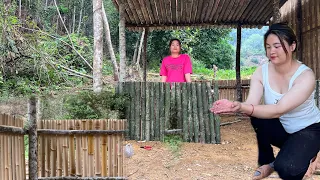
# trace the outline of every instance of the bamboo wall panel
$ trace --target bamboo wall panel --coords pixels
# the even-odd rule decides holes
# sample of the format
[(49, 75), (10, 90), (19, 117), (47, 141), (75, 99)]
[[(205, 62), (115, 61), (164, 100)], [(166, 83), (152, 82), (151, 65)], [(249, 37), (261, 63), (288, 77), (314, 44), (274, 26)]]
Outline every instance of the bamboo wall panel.
[[(139, 82), (125, 82), (123, 89), (131, 98), (130, 104), (128, 103), (127, 111), (128, 122), (130, 131), (128, 131), (127, 138), (138, 140), (158, 140), (163, 141), (168, 130), (182, 130), (183, 141), (192, 142), (214, 143), (221, 141), (215, 137), (220, 133), (219, 125), (214, 123), (215, 119), (213, 115), (209, 110), (214, 100), (212, 86), (211, 82), (176, 83), (146, 82), (146, 84)], [(136, 101), (140, 98), (140, 102)], [(219, 128), (215, 128), (216, 124)]]
[[(237, 100), (236, 88), (236, 80), (218, 80), (217, 82), (218, 84), (219, 90), (219, 99)], [(242, 94), (243, 100), (245, 100), (247, 98), (249, 91), (250, 80), (241, 80)]]
[[(301, 22), (302, 26), (302, 57), (301, 61), (311, 68), (314, 72), (316, 76), (316, 79), (320, 79), (320, 63), (319, 61), (320, 55), (320, 1), (319, 0), (301, 0), (302, 5), (301, 10), (302, 8), (302, 18)], [(298, 0), (288, 0), (282, 7), (280, 10), (282, 16), (280, 21), (288, 22), (289, 26), (290, 26), (294, 29), (297, 34), (298, 31), (298, 20), (297, 15), (298, 11)]]
[[(26, 175), (25, 155), (24, 140), (24, 135), (20, 135), (12, 133), (0, 133), (0, 157), (1, 161), (0, 166), (0, 179), (16, 180), (20, 180), (25, 179)], [(5, 126), (21, 128), (22, 129), (24, 125), (24, 120), (11, 115), (5, 114), (0, 114), (0, 125)]]
[[(123, 158), (124, 134), (98, 135), (57, 135), (39, 134), (39, 146), (38, 144), (39, 153), (38, 157), (39, 161), (39, 170), (38, 177), (63, 177), (67, 176), (90, 177), (124, 177), (123, 164), (124, 159)], [(39, 129), (73, 130), (126, 130), (126, 120), (110, 120), (43, 120), (38, 122)]]

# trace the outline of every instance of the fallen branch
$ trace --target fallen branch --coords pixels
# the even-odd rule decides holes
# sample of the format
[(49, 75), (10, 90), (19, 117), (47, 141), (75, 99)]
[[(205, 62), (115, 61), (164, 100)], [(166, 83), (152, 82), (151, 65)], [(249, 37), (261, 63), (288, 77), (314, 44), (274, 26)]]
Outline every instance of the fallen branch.
[(233, 124), (239, 122), (241, 122), (241, 120), (237, 120), (235, 121), (223, 123), (220, 124), (220, 126), (223, 126)]

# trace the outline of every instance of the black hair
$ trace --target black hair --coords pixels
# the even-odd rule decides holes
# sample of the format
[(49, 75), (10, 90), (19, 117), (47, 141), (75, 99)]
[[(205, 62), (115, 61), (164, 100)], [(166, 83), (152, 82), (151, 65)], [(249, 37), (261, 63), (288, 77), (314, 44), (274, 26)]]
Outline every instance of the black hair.
[(170, 47), (173, 41), (178, 41), (180, 48), (181, 46), (181, 41), (179, 39), (175, 38), (171, 39), (169, 43), (169, 47)]
[[(266, 50), (266, 40), (269, 35), (272, 34), (276, 35), (279, 38), (281, 45), (283, 48), (286, 54), (288, 54), (288, 50), (286, 48), (284, 44), (284, 40), (285, 41), (289, 44), (289, 46), (293, 44), (294, 43), (296, 43), (296, 47), (297, 47), (297, 39), (295, 34), (292, 28), (291, 28), (285, 23), (274, 23), (276, 24), (272, 24), (269, 29), (265, 34), (264, 37), (264, 46)], [(296, 48), (295, 49), (294, 51), (296, 51)]]

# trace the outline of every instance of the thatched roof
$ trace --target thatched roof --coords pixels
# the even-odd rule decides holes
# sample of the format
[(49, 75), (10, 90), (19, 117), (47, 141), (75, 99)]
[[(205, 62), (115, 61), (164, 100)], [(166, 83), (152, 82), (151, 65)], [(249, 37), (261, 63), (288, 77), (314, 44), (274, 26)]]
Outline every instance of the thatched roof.
[[(268, 24), (273, 14), (273, 4), (274, 0), (113, 0), (115, 5), (119, 10), (119, 3), (123, 4), (125, 8), (126, 27), (131, 30), (139, 30), (143, 27), (148, 27), (152, 30), (157, 29), (172, 29), (196, 26), (200, 28), (206, 28), (214, 26), (227, 27), (231, 27), (233, 28), (240, 24), (244, 27), (254, 28), (255, 27), (260, 27)], [(280, 0), (280, 8), (284, 3), (288, 0)]]

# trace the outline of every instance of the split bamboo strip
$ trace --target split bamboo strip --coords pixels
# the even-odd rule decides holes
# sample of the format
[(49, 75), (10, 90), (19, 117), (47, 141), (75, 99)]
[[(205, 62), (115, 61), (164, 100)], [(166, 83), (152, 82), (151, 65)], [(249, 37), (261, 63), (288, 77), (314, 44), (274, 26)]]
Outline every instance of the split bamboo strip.
[(135, 100), (136, 102), (135, 97), (136, 97), (135, 92), (135, 85), (132, 81), (130, 84), (130, 95), (131, 99), (130, 108), (131, 106), (130, 111), (131, 109), (130, 116), (130, 139), (134, 139), (135, 137), (135, 109)]
[[(206, 143), (210, 143), (211, 142), (209, 122), (209, 113), (212, 113), (210, 112), (209, 111), (209, 106), (210, 106), (208, 102), (208, 94), (206, 88), (206, 83), (204, 82), (202, 82), (201, 85), (202, 96), (203, 108), (203, 118), (205, 129), (205, 141)], [(201, 97), (197, 97), (200, 98), (201, 98)]]
[[(216, 137), (215, 124), (214, 120), (215, 121), (213, 113), (209, 112), (209, 119), (210, 135), (211, 143), (214, 144), (216, 143)], [(211, 106), (212, 105), (214, 100), (213, 99), (212, 91), (211, 87), (211, 83), (209, 82), (207, 82), (206, 85), (208, 101), (209, 106)], [(218, 91), (217, 93), (215, 88), (214, 90), (214, 94), (218, 93)]]
[(165, 129), (170, 129), (170, 83), (166, 83), (164, 84), (165, 86)]
[(183, 125), (182, 130), (183, 128), (183, 141), (188, 141), (188, 100), (187, 89), (187, 85), (188, 84), (184, 83), (182, 85), (182, 113)]
[(176, 83), (176, 92), (175, 90), (176, 98), (176, 108), (177, 106), (176, 110), (177, 114), (176, 113), (177, 117), (177, 128), (175, 129), (182, 129), (182, 123), (183, 125), (182, 118), (182, 110), (181, 103), (182, 105), (181, 100), (181, 83)]
[(141, 105), (141, 109), (140, 124), (141, 124), (140, 131), (141, 134), (140, 137), (141, 140), (145, 140), (146, 138), (145, 132), (146, 124), (146, 82), (141, 82), (141, 101), (140, 99)]
[[(4, 134), (4, 151), (5, 163), (4, 161), (5, 167), (5, 174), (4, 179), (8, 180), (9, 178), (9, 164), (8, 149), (8, 134)], [(8, 125), (7, 122), (7, 114), (4, 114), (4, 125)]]
[[(56, 146), (57, 152), (57, 161), (56, 159), (57, 165), (57, 175), (58, 177), (62, 176), (63, 169), (62, 166), (62, 158), (63, 158), (62, 156), (63, 136), (59, 135), (55, 138), (57, 138), (57, 148)], [(62, 124), (61, 120), (56, 120), (57, 124), (56, 128), (59, 130), (63, 129), (62, 128)]]
[[(51, 150), (50, 159), (51, 157), (50, 161), (51, 165), (50, 164), (51, 170), (51, 177), (56, 177), (56, 164), (57, 150), (56, 152), (57, 144), (57, 138), (56, 140), (57, 135), (52, 135), (51, 138)], [(57, 121), (51, 120), (50, 119), (51, 127), (50, 129), (56, 129), (56, 122)]]
[[(124, 148), (123, 150), (124, 144), (124, 135), (122, 134), (118, 135), (120, 136), (119, 142), (119, 146), (120, 152), (119, 150), (120, 162), (119, 164), (120, 170), (118, 174), (118, 176), (123, 177), (124, 177), (125, 173), (124, 175)], [(126, 129), (126, 120), (121, 120), (120, 123), (120, 130)]]
[[(88, 177), (89, 164), (88, 151), (88, 137), (84, 135), (82, 137), (82, 142), (81, 146), (82, 144), (83, 157), (82, 155), (83, 159), (83, 177)], [(86, 130), (90, 129), (88, 127), (88, 122), (86, 120), (82, 120), (81, 127), (82, 130)]]
[[(150, 85), (151, 85), (150, 83), (146, 83), (146, 117), (145, 132), (145, 139), (146, 141), (150, 141), (150, 109), (151, 111), (150, 106)], [(123, 127), (122, 129), (124, 129)]]
[[(12, 180), (12, 169), (11, 154), (11, 149), (12, 139), (10, 134), (8, 134), (7, 137), (7, 151), (6, 156), (8, 156), (7, 173), (8, 175), (7, 180)], [(6, 125), (11, 126), (10, 119), (9, 120), (9, 116), (10, 115), (6, 114)]]
[[(126, 102), (125, 115), (125, 117), (129, 122), (130, 118), (131, 111), (130, 108), (131, 102), (129, 101), (130, 102)], [(124, 90), (123, 94), (130, 97), (130, 93), (129, 82), (124, 82), (124, 85), (123, 90)], [(130, 129), (126, 129), (125, 136), (128, 139), (130, 139)]]
[[(88, 176), (93, 177), (94, 175), (94, 167), (92, 165), (94, 162), (94, 144), (93, 137), (95, 136), (91, 135), (88, 135), (88, 153), (89, 159), (88, 164), (92, 166), (89, 166)], [(93, 128), (93, 121), (91, 120), (89, 120), (89, 130), (92, 130)]]
[[(45, 177), (50, 177), (50, 135), (46, 135), (42, 136), (45, 137), (45, 146), (44, 144), (45, 148)], [(49, 120), (45, 120), (47, 121), (44, 121), (45, 128), (48, 129), (49, 129), (50, 125), (49, 127)]]
[(187, 83), (187, 87), (188, 95), (187, 93), (188, 99), (188, 116), (189, 132), (189, 138), (190, 142), (194, 142), (194, 127), (192, 115), (192, 105), (193, 107), (192, 100), (191, 83)]
[(159, 128), (160, 134), (160, 141), (164, 141), (165, 124), (165, 116), (164, 112), (165, 112), (164, 102), (165, 96), (164, 87), (164, 83), (160, 83), (160, 93), (159, 100), (160, 98), (159, 107), (159, 111), (160, 109), (159, 115), (160, 119), (159, 117), (159, 122), (160, 130)]
[[(101, 171), (101, 161), (100, 156), (101, 152), (100, 143), (101, 135), (95, 135), (95, 177), (101, 177), (102, 172)], [(100, 120), (95, 120), (95, 130), (100, 130), (101, 128), (101, 124)]]
[[(113, 163), (112, 154), (113, 156), (112, 151), (112, 139), (111, 135), (108, 135), (107, 137), (108, 143), (107, 141), (108, 145), (107, 147), (108, 149), (108, 175), (109, 177), (113, 177), (114, 176), (113, 174), (112, 167)], [(111, 120), (108, 120), (108, 123), (107, 130), (113, 129), (111, 128), (112, 124)]]
[[(10, 149), (10, 154), (8, 154), (11, 160), (11, 179), (15, 180), (16, 178), (15, 174), (16, 166), (15, 168), (16, 164), (15, 166), (16, 161), (15, 150), (15, 141), (16, 137), (15, 134), (10, 134), (11, 142), (11, 147), (9, 147)], [(13, 116), (9, 116), (9, 125), (15, 127), (15, 120)]]
[(191, 83), (192, 97), (192, 105), (193, 103), (192, 108), (193, 106), (192, 111), (193, 115), (194, 131), (194, 140), (195, 140), (194, 142), (198, 143), (199, 141), (199, 122), (197, 104), (198, 104), (197, 101), (196, 83)]
[[(214, 116), (215, 129), (216, 137), (216, 143), (221, 143), (220, 130), (220, 117), (218, 116)], [(219, 96), (218, 91), (218, 84), (215, 80), (214, 85), (214, 101), (218, 100)]]
[[(44, 172), (45, 166), (44, 168), (45, 163), (44, 152), (44, 137), (42, 136), (38, 136), (38, 143), (39, 141), (38, 148), (38, 169), (39, 167), (38, 172), (38, 177), (44, 177)], [(38, 125), (37, 124), (38, 129), (43, 129), (43, 121), (37, 121)]]
[[(108, 150), (107, 143), (107, 135), (103, 135), (102, 140), (102, 163), (101, 161), (102, 165), (102, 176), (105, 177), (107, 176), (108, 168), (107, 160), (108, 162), (107, 155), (107, 148)], [(106, 130), (107, 128), (107, 120), (103, 120), (102, 123), (102, 129)]]
[[(21, 151), (19, 155), (20, 159), (20, 163), (22, 167), (21, 169), (20, 167), (20, 177), (24, 179), (25, 177), (26, 179), (26, 170), (25, 165), (26, 167), (25, 160), (25, 151), (24, 140), (24, 136), (20, 136), (19, 146), (20, 146)], [(24, 125), (24, 119), (21, 119), (20, 124), (20, 125), (23, 129)]]
[[(118, 161), (117, 160), (117, 149), (116, 151), (117, 142), (116, 135), (111, 135), (112, 139), (112, 152), (113, 164), (112, 169), (114, 178), (115, 177), (117, 176)], [(111, 121), (110, 119), (111, 123), (111, 129), (114, 129), (116, 126), (116, 121), (112, 119)]]
[[(13, 173), (13, 176), (14, 174), (13, 179), (21, 180), (20, 179), (22, 178), (19, 175), (20, 164), (19, 163), (19, 157), (18, 155), (21, 150), (19, 148), (18, 143), (19, 139), (18, 139), (20, 135), (15, 134), (14, 137), (14, 145), (13, 149), (14, 153), (13, 162), (15, 165)], [(18, 118), (14, 117), (13, 116), (14, 121), (14, 125), (15, 127), (19, 127), (18, 124)], [(21, 167), (22, 169), (22, 166)]]
[(141, 140), (140, 137), (141, 139), (140, 132), (141, 134), (140, 130), (141, 122), (140, 112), (141, 108), (140, 106), (141, 106), (140, 102), (141, 98), (141, 88), (140, 83), (135, 83), (135, 93), (136, 91), (135, 96), (135, 140)]
[(170, 128), (168, 129), (175, 129), (177, 128), (176, 124), (177, 126), (176, 117), (177, 111), (176, 107), (177, 109), (176, 102), (176, 95), (175, 91), (176, 87), (176, 83), (169, 83), (171, 84), (170, 99)]
[(154, 129), (155, 115), (155, 108), (156, 110), (154, 97), (155, 89), (155, 84), (156, 83), (152, 82), (148, 84), (150, 84), (150, 140), (154, 140), (155, 139), (154, 136), (154, 131), (155, 133)]
[(205, 133), (205, 127), (203, 113), (203, 102), (201, 97), (203, 96), (201, 87), (201, 83), (196, 83), (197, 100), (198, 110), (199, 125), (200, 131), (200, 137), (199, 139), (201, 143), (205, 143), (205, 138), (206, 140)]
[[(69, 155), (69, 148), (68, 137), (66, 136), (64, 137), (63, 138), (63, 147), (62, 151), (63, 157), (62, 161), (63, 165), (63, 175), (65, 176), (69, 176), (70, 174), (68, 163)], [(67, 130), (68, 128), (68, 120), (63, 120), (62, 123), (62, 129), (63, 129)]]
[[(82, 177), (82, 156), (81, 149), (82, 149), (81, 145), (82, 135), (77, 135), (76, 138), (76, 176), (81, 177)], [(76, 120), (75, 123), (75, 129), (77, 130), (81, 130), (81, 120)]]
[(155, 115), (154, 130), (155, 130), (154, 135), (155, 138), (153, 139), (159, 141), (160, 139), (160, 134), (159, 136), (160, 128), (160, 111), (159, 113), (160, 109), (160, 98), (159, 100), (160, 94), (160, 83), (155, 83)]
[[(0, 158), (2, 162), (1, 164), (0, 162), (0, 179), (5, 179), (4, 174), (5, 176), (5, 151), (4, 153), (5, 146), (5, 142), (4, 144), (5, 139), (5, 135), (4, 133), (0, 133)], [(3, 125), (4, 123), (4, 115), (2, 114), (0, 114), (0, 125)]]

